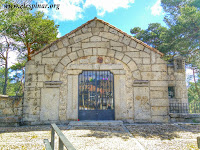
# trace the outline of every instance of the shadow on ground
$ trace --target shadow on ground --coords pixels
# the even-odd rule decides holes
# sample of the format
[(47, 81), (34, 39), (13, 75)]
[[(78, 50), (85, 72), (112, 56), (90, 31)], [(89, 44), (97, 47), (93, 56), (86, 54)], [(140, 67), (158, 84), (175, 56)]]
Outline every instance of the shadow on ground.
[[(197, 136), (197, 134), (200, 134), (200, 125), (192, 125), (188, 126), (184, 125), (184, 126), (179, 125), (167, 124), (147, 124), (149, 125), (142, 124), (139, 124), (135, 125), (126, 125), (126, 127), (129, 131), (134, 137), (148, 138), (154, 138), (164, 140), (169, 140), (179, 138), (183, 138), (182, 135), (183, 133), (192, 135)], [(130, 137), (130, 135), (125, 131), (123, 127), (119, 126), (115, 126), (103, 127), (102, 126), (96, 127), (85, 127), (79, 126), (77, 127), (73, 127), (69, 130), (89, 130), (90, 132), (86, 134), (81, 135), (78, 137), (87, 137), (106, 138), (112, 138), (113, 136), (120, 137), (124, 139), (126, 139)]]
[[(18, 132), (24, 132), (39, 131), (49, 131), (51, 130), (51, 126), (49, 125), (38, 125), (36, 126), (25, 126), (9, 127), (0, 127), (0, 134), (3, 133)], [(62, 130), (67, 130), (68, 128), (68, 126), (66, 125), (58, 125), (58, 127)]]
[[(200, 133), (200, 130), (196, 130), (196, 131), (189, 129), (192, 127), (185, 128), (184, 126), (168, 124), (165, 125), (163, 124), (159, 125), (128, 125), (126, 126), (130, 132), (131, 132), (133, 136), (137, 137), (150, 138), (158, 138), (162, 140), (169, 140), (177, 138), (182, 138), (181, 135), (185, 133), (198, 134)], [(200, 125), (193, 125), (193, 128), (198, 127), (200, 127)]]
[(91, 137), (102, 138), (106, 138), (119, 137), (123, 139), (124, 140), (129, 139), (130, 136), (129, 135), (123, 128), (122, 126), (75, 126), (77, 127), (73, 127), (69, 130), (73, 131), (72, 130), (77, 131), (79, 130), (80, 134), (82, 130), (86, 131), (87, 130), (86, 134), (83, 134), (77, 137)]
[[(180, 135), (185, 132), (188, 132), (194, 135), (195, 134), (200, 134), (200, 125), (183, 125), (163, 124), (147, 124), (149, 125), (143, 124), (138, 124), (136, 125), (125, 125), (126, 127), (129, 131), (134, 137), (153, 138), (158, 138), (162, 140), (169, 140), (177, 138), (181, 138)], [(130, 136), (124, 129), (122, 126), (75, 126), (68, 129), (70, 127), (66, 125), (59, 125), (58, 127), (65, 132), (66, 131), (70, 130), (70, 131), (74, 130), (74, 131), (78, 130), (82, 130), (86, 131), (87, 130), (86, 134), (82, 134), (78, 137), (87, 137), (106, 138), (112, 138), (113, 136), (122, 138), (124, 140), (129, 138)], [(30, 126), (10, 127), (0, 127), (0, 133), (21, 132), (42, 131), (50, 131), (51, 129), (50, 125), (44, 125), (40, 126)]]

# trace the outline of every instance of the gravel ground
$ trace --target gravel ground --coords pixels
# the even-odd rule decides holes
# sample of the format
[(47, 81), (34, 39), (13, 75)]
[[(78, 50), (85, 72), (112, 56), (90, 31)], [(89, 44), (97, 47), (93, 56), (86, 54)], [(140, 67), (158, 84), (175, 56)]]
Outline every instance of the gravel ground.
[(69, 130), (68, 131), (64, 131), (64, 133), (67, 137), (73, 144), (76, 149), (81, 150), (95, 150), (99, 149), (106, 150), (136, 150), (139, 148), (134, 140), (134, 138), (130, 137), (128, 133), (124, 131), (123, 127), (119, 126), (113, 126), (107, 127), (109, 126), (89, 127), (84, 127), (78, 126), (80, 127), (73, 127)]
[(0, 127), (0, 150), (15, 150), (13, 149), (22, 150), (37, 150), (44, 149), (43, 139), (50, 139), (50, 126), (32, 126), (30, 127)]
[[(144, 149), (157, 150), (163, 149), (164, 150), (198, 150), (197, 146), (196, 141), (197, 136), (200, 136), (200, 125), (183, 124), (179, 125), (168, 124), (156, 125), (150, 125), (138, 124), (136, 125), (125, 125), (126, 127), (133, 136), (132, 136), (121, 126), (76, 126), (69, 128), (68, 130), (69, 126), (59, 126), (59, 127), (65, 135), (74, 146), (78, 150), (134, 150), (140, 149), (140, 143)], [(22, 127), (0, 127), (0, 150), (10, 150), (14, 149), (25, 150), (43, 150), (44, 148), (43, 139), (50, 139), (50, 126), (30, 126), (28, 127), (24, 126)], [(57, 135), (56, 138), (56, 146), (58, 142)]]
[(197, 136), (200, 136), (200, 125), (173, 125), (169, 124), (163, 125), (135, 125), (127, 126), (127, 127), (132, 134), (145, 148), (145, 149), (154, 150), (162, 149), (163, 150), (198, 150), (197, 145)]

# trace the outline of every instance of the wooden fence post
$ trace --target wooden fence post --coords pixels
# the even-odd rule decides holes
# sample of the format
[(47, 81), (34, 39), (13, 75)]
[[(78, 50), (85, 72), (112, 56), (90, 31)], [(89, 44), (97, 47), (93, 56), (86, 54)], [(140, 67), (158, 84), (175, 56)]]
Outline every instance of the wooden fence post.
[(200, 148), (200, 137), (197, 137), (197, 143), (199, 150)]
[(60, 138), (59, 139), (59, 150), (63, 150), (63, 144)]
[(54, 146), (55, 136), (55, 132), (52, 126), (51, 129), (51, 144), (50, 142), (52, 150), (54, 150)]
[(45, 146), (46, 150), (54, 150), (55, 138), (55, 133), (57, 133), (59, 140), (59, 144), (58, 146), (59, 150), (63, 150), (64, 146), (69, 150), (76, 150), (72, 144), (70, 142), (61, 131), (57, 126), (56, 124), (51, 124), (51, 144), (46, 138), (44, 141)]

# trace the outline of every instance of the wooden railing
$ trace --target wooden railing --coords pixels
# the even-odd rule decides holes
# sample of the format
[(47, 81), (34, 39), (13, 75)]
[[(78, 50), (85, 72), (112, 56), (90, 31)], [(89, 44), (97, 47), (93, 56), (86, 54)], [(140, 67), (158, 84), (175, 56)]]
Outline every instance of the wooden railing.
[(63, 146), (65, 146), (66, 149), (71, 150), (75, 150), (75, 149), (68, 139), (67, 139), (61, 131), (57, 126), (56, 124), (51, 124), (51, 142), (48, 141), (48, 139), (44, 139), (45, 149), (48, 150), (54, 150), (55, 135), (55, 131), (57, 133), (59, 140), (59, 144), (58, 146), (59, 150), (63, 150)]

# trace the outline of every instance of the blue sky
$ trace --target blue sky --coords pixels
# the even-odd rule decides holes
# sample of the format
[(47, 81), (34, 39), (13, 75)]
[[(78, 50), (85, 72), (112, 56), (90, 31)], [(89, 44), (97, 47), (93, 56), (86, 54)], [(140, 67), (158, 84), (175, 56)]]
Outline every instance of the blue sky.
[(59, 37), (64, 35), (91, 19), (96, 17), (105, 21), (111, 24), (125, 32), (130, 34), (130, 29), (134, 27), (141, 27), (142, 29), (146, 29), (149, 23), (156, 23), (154, 22), (160, 23), (165, 26), (165, 23), (163, 22), (164, 14), (161, 6), (160, 5), (160, 0), (102, 0), (38, 0), (37, 4), (48, 4), (48, 6), (55, 4), (59, 4), (59, 11), (55, 8), (47, 9), (49, 8), (33, 9), (35, 10), (39, 10), (44, 12), (49, 18), (54, 20), (56, 24), (60, 25), (59, 30)]
[[(142, 29), (146, 29), (150, 23), (160, 23), (164, 26), (167, 26), (163, 21), (165, 15), (160, 4), (161, 4), (161, 0), (36, 0), (31, 2), (34, 4), (45, 4), (49, 6), (52, 5), (59, 5), (59, 11), (57, 6), (54, 8), (47, 8), (33, 9), (33, 11), (43, 11), (50, 19), (54, 20), (57, 25), (60, 25), (59, 29), (59, 33), (58, 37), (62, 36), (68, 33), (76, 28), (80, 26), (84, 23), (96, 17), (105, 21), (111, 24), (125, 32), (130, 34), (130, 29), (134, 27), (141, 27)], [(187, 75), (191, 74), (191, 70), (187, 69)], [(13, 61), (8, 62), (11, 64)], [(11, 59), (15, 60), (14, 58)]]
[[(58, 37), (60, 37), (66, 34), (90, 20), (96, 17), (105, 21), (109, 23), (127, 33), (130, 34), (130, 29), (134, 27), (141, 27), (142, 29), (146, 29), (149, 23), (156, 23), (154, 22), (160, 23), (165, 26), (165, 24), (163, 21), (164, 13), (160, 4), (160, 0), (33, 0), (30, 5), (36, 5), (41, 4), (49, 6), (56, 5), (55, 8), (35, 8), (31, 11), (43, 11), (50, 19), (54, 20), (57, 25), (60, 25), (58, 32), (59, 32)], [(9, 67), (16, 61), (16, 56), (18, 56), (14, 54), (10, 54), (12, 55), (9, 62)], [(59, 5), (59, 9), (57, 9), (57, 5)]]
[[(46, 8), (36, 9), (34, 10), (39, 10), (44, 12), (49, 18), (54, 20), (56, 24), (60, 25), (59, 29), (59, 33), (58, 37), (62, 36), (66, 34), (90, 20), (96, 17), (105, 21), (109, 23), (127, 33), (130, 34), (130, 29), (135, 27), (139, 27), (143, 29), (146, 29), (150, 23), (161, 23), (163, 26), (167, 26), (163, 21), (165, 15), (161, 6), (161, 0), (37, 0), (37, 4), (48, 4), (48, 6), (55, 4), (59, 4), (59, 10), (55, 8), (50, 9)], [(186, 70), (187, 75), (191, 75), (191, 69)]]

